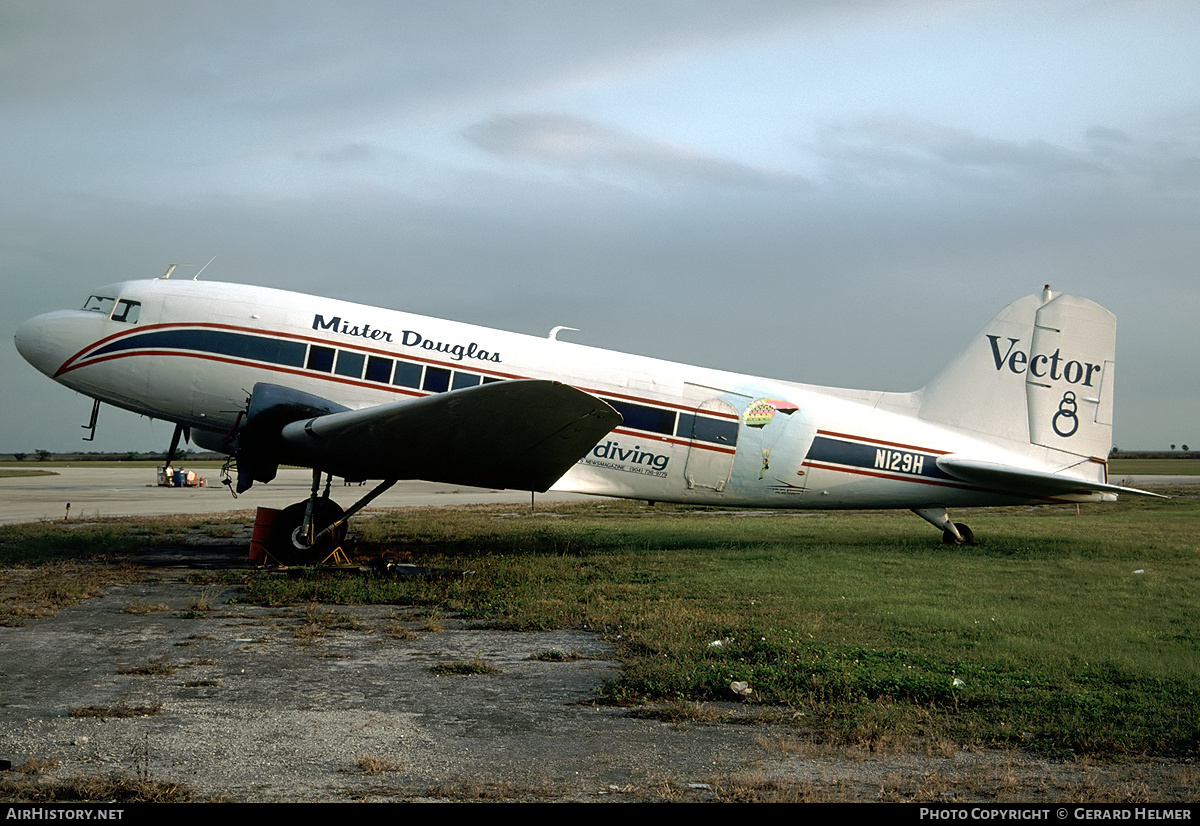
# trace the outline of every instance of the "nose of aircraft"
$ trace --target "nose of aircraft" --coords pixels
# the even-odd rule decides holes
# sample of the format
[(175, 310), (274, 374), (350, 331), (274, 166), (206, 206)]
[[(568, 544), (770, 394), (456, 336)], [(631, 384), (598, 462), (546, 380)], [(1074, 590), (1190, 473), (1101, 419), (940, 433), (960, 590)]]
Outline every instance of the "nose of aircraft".
[[(89, 318), (80, 319), (80, 311), (55, 311), (30, 318), (18, 326), (14, 336), (15, 347), (24, 359), (45, 375), (53, 377), (67, 358), (80, 348), (80, 320), (94, 320)], [(83, 314), (94, 317), (98, 314)]]

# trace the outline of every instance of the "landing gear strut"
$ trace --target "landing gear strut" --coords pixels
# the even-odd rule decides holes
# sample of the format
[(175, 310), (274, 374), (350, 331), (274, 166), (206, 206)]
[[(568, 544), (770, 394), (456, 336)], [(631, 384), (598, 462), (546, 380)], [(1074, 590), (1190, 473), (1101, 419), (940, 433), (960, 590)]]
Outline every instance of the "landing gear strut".
[[(279, 513), (272, 526), (269, 544), (270, 554), (281, 564), (310, 564), (322, 561), (340, 546), (345, 537), (344, 510), (329, 498), (331, 478), (327, 478), (323, 496), (319, 495), (321, 471), (314, 468), (312, 491), (308, 500), (291, 505)], [(340, 522), (338, 529), (329, 530)]]
[(269, 552), (281, 564), (311, 564), (325, 561), (345, 540), (348, 519), (397, 482), (396, 478), (383, 481), (345, 511), (330, 498), (331, 475), (327, 476), (324, 492), (319, 495), (321, 471), (314, 468), (312, 492), (309, 499), (290, 506), (279, 513), (272, 526), (269, 543)]
[[(309, 513), (312, 500), (296, 503), (282, 510), (276, 517), (272, 525), (268, 547), (271, 556), (281, 565), (294, 565), (313, 564), (323, 561), (344, 541), (346, 530), (344, 521), (336, 530), (320, 533), (342, 518), (344, 513), (341, 507), (331, 500), (322, 498), (317, 500), (311, 517)], [(314, 541), (310, 538), (322, 534)], [(304, 528), (307, 520), (308, 528)]]
[(953, 523), (954, 531), (948, 530), (944, 531), (942, 539), (944, 545), (958, 545), (960, 544), (971, 545), (975, 544), (973, 533), (969, 527), (962, 523)]
[(913, 512), (943, 532), (942, 544), (951, 545), (975, 545), (973, 533), (967, 525), (960, 523), (952, 523), (945, 507), (930, 507), (932, 508), (913, 509)]

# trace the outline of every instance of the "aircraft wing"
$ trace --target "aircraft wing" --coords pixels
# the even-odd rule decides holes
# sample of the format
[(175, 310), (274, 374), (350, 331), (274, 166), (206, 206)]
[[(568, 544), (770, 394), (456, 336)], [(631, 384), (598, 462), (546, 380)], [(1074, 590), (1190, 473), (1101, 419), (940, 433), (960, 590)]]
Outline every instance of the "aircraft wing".
[(292, 422), (283, 427), (281, 436), (292, 454), (306, 458), (309, 464), (350, 479), (417, 479), (492, 488), (509, 488), (545, 492), (604, 436), (622, 421), (620, 414), (599, 398), (559, 382), (535, 380), (506, 381), (357, 410), (330, 413)]
[(969, 459), (949, 455), (937, 458), (937, 466), (946, 473), (969, 484), (1011, 492), (1022, 496), (1047, 497), (1091, 493), (1131, 494), (1164, 498), (1168, 497), (1139, 489), (1080, 479), (1058, 474)]

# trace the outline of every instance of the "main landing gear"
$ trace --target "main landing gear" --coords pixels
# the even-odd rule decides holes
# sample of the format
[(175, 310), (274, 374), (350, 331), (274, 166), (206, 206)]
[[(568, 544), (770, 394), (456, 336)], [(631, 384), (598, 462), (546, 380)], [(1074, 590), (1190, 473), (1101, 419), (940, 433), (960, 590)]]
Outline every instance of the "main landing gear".
[(972, 530), (965, 524), (952, 522), (945, 507), (930, 507), (932, 508), (913, 509), (913, 512), (943, 532), (942, 544), (951, 545), (974, 545), (975, 541)]
[[(279, 512), (272, 524), (268, 549), (271, 556), (279, 563), (285, 565), (315, 564), (326, 560), (343, 543), (347, 527), (342, 519), (345, 513), (338, 504), (328, 499), (318, 499), (315, 505), (310, 501), (296, 503)], [(340, 526), (332, 527), (341, 520)]]
[(330, 498), (331, 474), (326, 475), (324, 491), (320, 492), (321, 469), (314, 469), (311, 495), (307, 500), (292, 505), (279, 512), (272, 525), (266, 549), (276, 562), (285, 565), (315, 564), (326, 561), (342, 546), (346, 536), (348, 519), (391, 486), (398, 480), (386, 480), (378, 485), (348, 509), (343, 509)]

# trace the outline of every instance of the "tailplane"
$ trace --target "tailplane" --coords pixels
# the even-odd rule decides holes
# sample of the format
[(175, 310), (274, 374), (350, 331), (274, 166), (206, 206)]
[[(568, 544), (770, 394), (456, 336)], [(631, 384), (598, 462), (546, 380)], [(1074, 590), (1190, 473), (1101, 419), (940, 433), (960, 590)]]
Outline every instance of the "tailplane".
[(957, 360), (922, 390), (919, 417), (1023, 445), (1035, 445), (1088, 458), (1106, 459), (1111, 448), (1115, 346), (1115, 315), (1091, 301), (1071, 295), (1052, 296), (1048, 286), (1042, 295), (1019, 299), (998, 314)]

